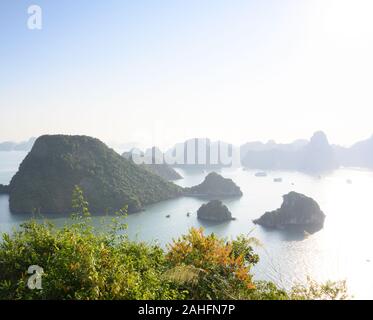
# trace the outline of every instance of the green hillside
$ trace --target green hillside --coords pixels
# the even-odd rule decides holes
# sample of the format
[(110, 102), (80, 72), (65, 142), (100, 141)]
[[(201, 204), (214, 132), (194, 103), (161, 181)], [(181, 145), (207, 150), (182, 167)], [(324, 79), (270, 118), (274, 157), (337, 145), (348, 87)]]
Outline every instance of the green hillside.
[(71, 211), (71, 193), (75, 186), (79, 186), (85, 193), (92, 212), (96, 213), (117, 210), (128, 204), (128, 212), (134, 212), (139, 210), (145, 205), (176, 197), (182, 193), (181, 188), (138, 166), (122, 157), (99, 140), (85, 136), (48, 135), (38, 138), (31, 151), (22, 163), (17, 173), (13, 178), (9, 186), (10, 200), (10, 208), (13, 213), (37, 211), (43, 213), (66, 213)]

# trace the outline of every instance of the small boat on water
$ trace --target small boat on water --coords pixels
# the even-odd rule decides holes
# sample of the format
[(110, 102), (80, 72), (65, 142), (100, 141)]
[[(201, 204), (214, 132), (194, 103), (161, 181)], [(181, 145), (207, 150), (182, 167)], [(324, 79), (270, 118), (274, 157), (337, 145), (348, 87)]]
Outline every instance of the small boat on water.
[(352, 184), (352, 180), (351, 179), (347, 179), (346, 182), (348, 184)]
[(267, 173), (265, 172), (258, 172), (254, 174), (256, 175), (254, 176), (259, 177), (267, 177)]
[(283, 179), (281, 178), (274, 178), (273, 181), (279, 183), (283, 182)]
[(166, 214), (166, 218), (170, 218), (172, 216), (168, 214), (167, 216)]
[(187, 217), (190, 217), (191, 213), (189, 211), (187, 214)]

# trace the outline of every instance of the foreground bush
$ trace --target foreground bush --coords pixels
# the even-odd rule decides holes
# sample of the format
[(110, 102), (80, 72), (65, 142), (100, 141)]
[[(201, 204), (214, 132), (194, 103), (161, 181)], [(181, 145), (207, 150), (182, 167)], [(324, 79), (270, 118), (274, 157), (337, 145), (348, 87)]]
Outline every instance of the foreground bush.
[(220, 239), (213, 234), (205, 236), (202, 229), (191, 229), (189, 233), (173, 243), (169, 248), (166, 258), (171, 267), (177, 268), (178, 273), (171, 273), (170, 279), (178, 281), (178, 274), (189, 273), (189, 277), (190, 281), (179, 281), (180, 285), (185, 287), (189, 298), (194, 299), (239, 299), (255, 288), (250, 271), (250, 267), (258, 261), (258, 257), (252, 252), (252, 248), (247, 243), (240, 240), (229, 242)]
[[(130, 241), (123, 232), (126, 226), (122, 221), (125, 216), (125, 211), (119, 212), (117, 217), (112, 219), (108, 230), (102, 231), (107, 225), (99, 231), (92, 228), (87, 204), (80, 189), (76, 189), (74, 193), (72, 224), (58, 229), (48, 222), (40, 223), (33, 221), (23, 224), (19, 230), (10, 234), (4, 234), (0, 247), (0, 299), (182, 299), (325, 299), (346, 298), (344, 283), (328, 283), (322, 286), (312, 282), (310, 286), (298, 286), (289, 292), (280, 289), (270, 282), (254, 282), (249, 269), (259, 260), (252, 247), (253, 239), (242, 237), (228, 242), (213, 235), (205, 236), (202, 229), (191, 229), (189, 233), (170, 244), (166, 252), (158, 246)], [(30, 290), (27, 284), (30, 276), (27, 272), (30, 265), (37, 265), (43, 268), (42, 289)]]

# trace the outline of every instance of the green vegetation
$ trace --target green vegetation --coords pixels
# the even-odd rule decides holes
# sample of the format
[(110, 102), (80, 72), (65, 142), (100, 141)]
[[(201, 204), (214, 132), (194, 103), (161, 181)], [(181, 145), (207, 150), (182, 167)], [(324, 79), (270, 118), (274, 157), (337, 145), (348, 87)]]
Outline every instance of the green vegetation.
[(168, 181), (172, 181), (180, 179), (182, 179), (182, 177), (177, 171), (167, 164), (166, 163), (158, 164), (154, 163), (156, 164), (141, 164), (142, 167), (148, 170), (154, 174), (158, 175), (164, 179)]
[(124, 204), (128, 204), (128, 212), (134, 212), (140, 210), (146, 205), (175, 197), (181, 194), (181, 188), (144, 169), (130, 161), (122, 157), (99, 140), (84, 136), (52, 135), (54, 136), (43, 136), (37, 139), (31, 151), (22, 163), (18, 172), (13, 178), (9, 186), (10, 199), (10, 210), (14, 213), (26, 213), (34, 211), (45, 213), (71, 213), (71, 203), (70, 194), (76, 184), (83, 190), (90, 204), (90, 208), (93, 213), (102, 213), (108, 210), (113, 212), (121, 208)]
[[(165, 251), (157, 245), (130, 241), (127, 237), (125, 231), (127, 227), (125, 223), (126, 209), (121, 210), (106, 224), (97, 230), (92, 225), (87, 203), (80, 188), (76, 187), (73, 196), (72, 224), (58, 229), (48, 222), (38, 224), (34, 221), (23, 224), (21, 228), (11, 234), (4, 234), (0, 246), (0, 299), (192, 299), (333, 299), (346, 298), (345, 283), (330, 283), (319, 285), (313, 282), (308, 286), (297, 286), (290, 292), (280, 289), (273, 283), (261, 281), (254, 281), (250, 270), (259, 260), (252, 247), (256, 240), (242, 236), (232, 241), (226, 241), (214, 235), (204, 235), (203, 229), (191, 229), (189, 233), (176, 240)], [(31, 265), (41, 266), (44, 270), (42, 277), (42, 290), (31, 290), (26, 286), (30, 275), (26, 272)]]
[(239, 197), (243, 195), (241, 189), (230, 179), (225, 178), (215, 172), (210, 172), (206, 177), (202, 183), (196, 186), (189, 188), (185, 188), (185, 195), (196, 196), (219, 197)]

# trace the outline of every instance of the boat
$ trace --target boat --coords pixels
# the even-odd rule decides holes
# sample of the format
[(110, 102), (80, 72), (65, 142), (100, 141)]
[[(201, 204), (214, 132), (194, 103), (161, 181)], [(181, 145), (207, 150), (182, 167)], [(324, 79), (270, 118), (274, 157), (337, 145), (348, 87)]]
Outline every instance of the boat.
[(281, 178), (274, 178), (273, 181), (275, 182), (279, 182), (277, 183), (283, 182), (283, 179)]
[(267, 173), (265, 172), (258, 172), (254, 174), (256, 175), (254, 176), (259, 177), (267, 177)]

